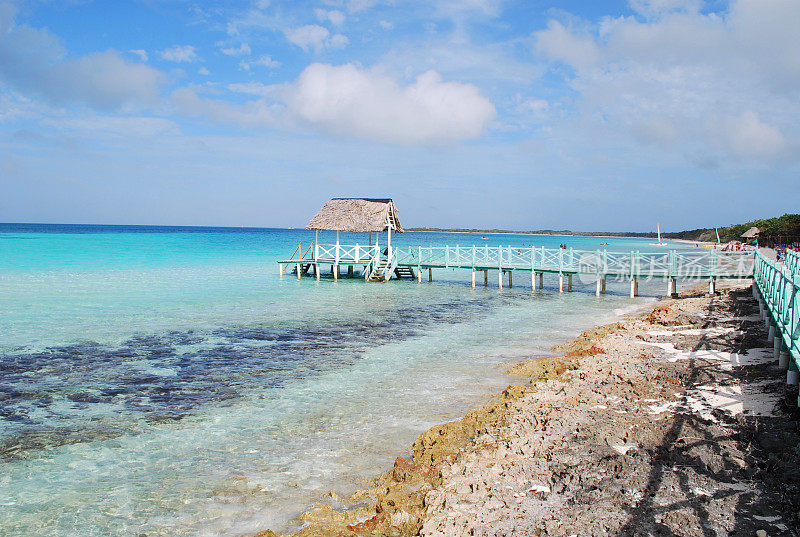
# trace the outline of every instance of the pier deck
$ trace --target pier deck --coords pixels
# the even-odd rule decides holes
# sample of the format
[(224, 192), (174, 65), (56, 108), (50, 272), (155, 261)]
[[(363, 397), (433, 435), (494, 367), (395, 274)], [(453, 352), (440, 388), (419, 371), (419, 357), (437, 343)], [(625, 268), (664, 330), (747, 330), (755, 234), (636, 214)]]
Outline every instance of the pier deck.
[[(767, 258), (758, 251), (755, 259), (753, 296), (759, 300), (759, 308), (768, 332), (768, 341), (773, 344), (773, 355), (780, 368), (786, 372), (786, 381), (789, 386), (797, 386), (800, 382), (800, 292), (800, 256), (793, 252), (787, 252), (786, 262), (782, 265)], [(797, 402), (800, 404), (800, 394)]]
[[(604, 292), (606, 278), (631, 280), (631, 295), (635, 297), (639, 279), (665, 278), (669, 283), (669, 295), (677, 291), (677, 280), (708, 280), (712, 293), (717, 279), (740, 279), (754, 277), (754, 252), (726, 252), (705, 249), (697, 252), (682, 252), (675, 250), (656, 252), (558, 249), (506, 246), (402, 246), (380, 250), (377, 245), (319, 245), (310, 246), (303, 257), (279, 261), (281, 275), (288, 269), (300, 275), (312, 272), (319, 277), (320, 267), (329, 265), (335, 279), (339, 274), (339, 266), (346, 266), (352, 275), (353, 267), (362, 267), (364, 276), (374, 275), (376, 269), (383, 281), (404, 275), (422, 280), (422, 271), (427, 269), (432, 280), (432, 269), (462, 269), (472, 271), (472, 284), (475, 285), (475, 272), (484, 271), (484, 284), (488, 282), (487, 271), (494, 270), (499, 272), (498, 285), (503, 286), (502, 276), (506, 274), (511, 286), (511, 272), (531, 272), (531, 286), (536, 289), (536, 274), (559, 274), (559, 288), (563, 291), (565, 277), (571, 290), (573, 275), (595, 276), (598, 283), (598, 294)], [(295, 252), (303, 250), (299, 245)]]

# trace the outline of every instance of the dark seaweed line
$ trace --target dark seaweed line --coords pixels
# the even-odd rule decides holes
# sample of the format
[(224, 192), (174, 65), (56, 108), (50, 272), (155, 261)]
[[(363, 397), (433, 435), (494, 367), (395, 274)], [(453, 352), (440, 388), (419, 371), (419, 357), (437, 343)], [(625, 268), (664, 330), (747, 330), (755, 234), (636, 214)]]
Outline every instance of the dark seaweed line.
[[(381, 312), (386, 318), (373, 318), (334, 324), (323, 323), (285, 328), (250, 326), (219, 328), (206, 333), (190, 330), (169, 332), (162, 335), (138, 335), (117, 346), (86, 342), (51, 348), (43, 352), (0, 355), (0, 424), (6, 430), (0, 444), (0, 462), (35, 456), (42, 449), (81, 442), (112, 439), (121, 435), (136, 434), (149, 424), (182, 419), (203, 405), (228, 403), (254, 388), (277, 388), (294, 379), (305, 378), (338, 368), (353, 366), (368, 348), (413, 337), (433, 325), (462, 323), (500, 304), (510, 303), (514, 298), (496, 295), (460, 301), (455, 300), (424, 307), (409, 307)], [(82, 414), (100, 404), (115, 405), (115, 412), (101, 418), (85, 419)], [(180, 346), (201, 345), (211, 337), (222, 342), (200, 350), (181, 352)], [(71, 407), (70, 413), (58, 412), (52, 407), (66, 399)], [(175, 371), (174, 376), (163, 376), (153, 373), (151, 367)]]

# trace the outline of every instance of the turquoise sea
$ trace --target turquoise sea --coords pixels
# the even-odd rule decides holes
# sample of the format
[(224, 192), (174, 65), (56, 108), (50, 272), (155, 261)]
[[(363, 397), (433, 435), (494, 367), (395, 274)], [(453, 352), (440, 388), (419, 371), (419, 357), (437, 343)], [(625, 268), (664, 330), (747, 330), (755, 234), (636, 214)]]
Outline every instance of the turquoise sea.
[[(627, 282), (609, 282), (607, 296), (594, 297), (594, 282), (575, 281), (575, 292), (558, 295), (554, 278), (545, 276), (545, 289), (534, 294), (520, 272), (512, 289), (498, 290), (494, 275), (488, 288), (471, 289), (468, 271), (438, 270), (432, 284), (407, 281), (367, 284), (362, 280), (279, 277), (276, 261), (315, 238), (306, 230), (0, 224), (0, 536), (146, 536), (246, 535), (267, 527), (284, 528), (296, 514), (331, 490), (346, 494), (385, 468), (427, 427), (457, 418), (511, 382), (500, 366), (512, 360), (549, 354), (551, 346), (654, 299), (666, 284), (640, 284), (640, 299), (627, 298)], [(519, 235), (488, 235), (409, 232), (392, 238), (396, 245), (526, 245), (596, 249), (605, 241), (609, 251), (652, 250), (651, 240)], [(342, 242), (366, 242), (366, 236), (342, 234)], [(323, 234), (321, 242), (333, 242), (334, 234)]]

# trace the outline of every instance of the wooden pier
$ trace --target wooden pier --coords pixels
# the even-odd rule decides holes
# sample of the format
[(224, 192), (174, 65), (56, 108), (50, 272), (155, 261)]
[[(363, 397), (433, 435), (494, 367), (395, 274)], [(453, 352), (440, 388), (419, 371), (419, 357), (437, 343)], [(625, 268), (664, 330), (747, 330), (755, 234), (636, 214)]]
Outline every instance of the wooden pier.
[(295, 249), (296, 256), (279, 262), (280, 273), (294, 272), (299, 277), (308, 273), (319, 279), (324, 267), (329, 267), (334, 280), (340, 278), (342, 266), (346, 267), (350, 276), (354, 276), (356, 268), (365, 281), (388, 281), (392, 279), (413, 278), (422, 283), (424, 271), (432, 282), (434, 269), (461, 269), (471, 271), (471, 284), (476, 287), (477, 273), (483, 272), (483, 285), (488, 285), (490, 271), (496, 271), (498, 287), (513, 286), (513, 272), (527, 272), (532, 290), (542, 287), (544, 274), (557, 275), (559, 292), (572, 291), (574, 277), (593, 278), (596, 282), (596, 295), (604, 294), (607, 278), (630, 281), (630, 296), (637, 296), (639, 281), (643, 279), (661, 279), (667, 282), (669, 295), (677, 294), (677, 280), (708, 280), (710, 293), (715, 292), (716, 280), (730, 278), (741, 279), (753, 277), (754, 257), (753, 252), (725, 252), (714, 250), (691, 252), (668, 250), (661, 252), (614, 252), (603, 250), (550, 249), (543, 247), (491, 246), (389, 246), (382, 251), (378, 245), (313, 244), (303, 252), (302, 244)]
[[(293, 271), (299, 279), (304, 275), (313, 275), (318, 281), (324, 268), (329, 267), (334, 282), (341, 276), (342, 267), (346, 267), (348, 277), (355, 277), (356, 269), (364, 280), (372, 282), (387, 282), (393, 279), (412, 278), (421, 283), (426, 270), (428, 281), (433, 281), (433, 269), (462, 269), (471, 271), (471, 285), (476, 287), (476, 273), (483, 272), (483, 285), (488, 286), (490, 271), (497, 271), (497, 287), (512, 286), (514, 272), (529, 273), (531, 290), (543, 287), (544, 274), (557, 275), (559, 292), (572, 291), (574, 276), (596, 279), (596, 295), (605, 294), (607, 278), (629, 280), (631, 297), (638, 296), (638, 286), (641, 279), (662, 279), (667, 281), (667, 295), (677, 295), (677, 280), (708, 280), (710, 294), (714, 293), (717, 280), (725, 278), (753, 278), (755, 256), (750, 252), (725, 252), (714, 250), (687, 252), (664, 250), (657, 252), (557, 249), (511, 246), (392, 246), (392, 232), (403, 233), (394, 201), (389, 198), (334, 198), (325, 204), (305, 228), (316, 230), (315, 242), (304, 249), (300, 243), (289, 259), (278, 261), (281, 276)], [(340, 232), (368, 234), (367, 244), (340, 244)], [(336, 231), (336, 244), (319, 244), (319, 231)], [(386, 231), (386, 248), (381, 247), (379, 235)]]

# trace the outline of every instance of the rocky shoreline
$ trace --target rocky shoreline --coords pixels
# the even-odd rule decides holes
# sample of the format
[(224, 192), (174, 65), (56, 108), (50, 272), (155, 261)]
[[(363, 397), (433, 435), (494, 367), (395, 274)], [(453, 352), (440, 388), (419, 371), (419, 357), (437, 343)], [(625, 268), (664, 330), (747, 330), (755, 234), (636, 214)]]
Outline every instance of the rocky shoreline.
[[(800, 514), (800, 439), (794, 393), (788, 393), (782, 372), (775, 366), (749, 285), (731, 283), (712, 298), (691, 290), (680, 298), (660, 300), (650, 311), (585, 333), (560, 349), (560, 357), (514, 363), (510, 371), (522, 379), (484, 406), (457, 421), (437, 426), (420, 435), (412, 446), (412, 459), (398, 458), (392, 470), (376, 478), (371, 486), (344, 500), (333, 494), (300, 516), (291, 537), (387, 535), (391, 536), (620, 535), (796, 535)], [(265, 529), (256, 537), (271, 537), (277, 534)]]

